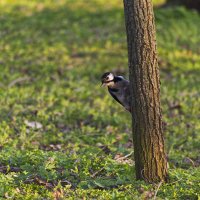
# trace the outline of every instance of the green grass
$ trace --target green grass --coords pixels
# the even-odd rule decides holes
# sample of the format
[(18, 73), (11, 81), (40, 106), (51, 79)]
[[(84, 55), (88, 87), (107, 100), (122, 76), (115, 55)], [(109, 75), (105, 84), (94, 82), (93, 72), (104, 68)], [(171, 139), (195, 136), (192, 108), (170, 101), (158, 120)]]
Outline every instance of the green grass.
[[(16, 1), (2, 0), (0, 6), (0, 105), (0, 152), (0, 198), (5, 199), (121, 199), (148, 199), (155, 195), (158, 185), (148, 185), (141, 181), (135, 181), (135, 177), (132, 156), (122, 158), (132, 152), (131, 142), (131, 123), (129, 114), (117, 104), (111, 98), (104, 89), (100, 88), (100, 77), (104, 71), (111, 71), (128, 77), (126, 38), (122, 2), (113, 0), (109, 1), (102, 0), (88, 1), (81, 0), (39, 1)], [(170, 182), (158, 188), (157, 199), (200, 199), (199, 189), (200, 185), (200, 133), (200, 44), (200, 31), (199, 26), (200, 16), (197, 12), (187, 10), (181, 7), (172, 8), (155, 8), (159, 57), (159, 63), (161, 71), (161, 96), (163, 115), (165, 126), (166, 149), (169, 159), (169, 168)], [(43, 127), (37, 128), (30, 122), (39, 122)]]

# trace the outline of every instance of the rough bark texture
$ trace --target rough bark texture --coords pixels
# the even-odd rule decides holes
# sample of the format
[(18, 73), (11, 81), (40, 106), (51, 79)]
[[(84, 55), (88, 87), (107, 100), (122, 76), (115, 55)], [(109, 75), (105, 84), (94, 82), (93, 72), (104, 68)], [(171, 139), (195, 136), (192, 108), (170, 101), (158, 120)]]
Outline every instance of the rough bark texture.
[(132, 100), (132, 119), (133, 131), (134, 153), (136, 173), (136, 179), (143, 179), (148, 182), (153, 183), (167, 180), (167, 161), (164, 149), (164, 143), (162, 125), (162, 121), (160, 105), (160, 82), (157, 58), (156, 42), (153, 9), (151, 0), (124, 0), (124, 6), (125, 20), (127, 35), (128, 51), (129, 69)]

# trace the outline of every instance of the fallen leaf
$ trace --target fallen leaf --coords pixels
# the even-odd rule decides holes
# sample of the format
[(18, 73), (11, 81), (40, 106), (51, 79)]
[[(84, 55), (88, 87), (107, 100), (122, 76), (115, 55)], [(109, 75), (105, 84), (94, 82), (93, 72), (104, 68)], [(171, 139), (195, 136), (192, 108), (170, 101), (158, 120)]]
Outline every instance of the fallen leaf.
[(41, 123), (40, 122), (32, 121), (25, 120), (24, 122), (28, 128), (29, 127), (35, 129), (41, 129), (43, 127)]

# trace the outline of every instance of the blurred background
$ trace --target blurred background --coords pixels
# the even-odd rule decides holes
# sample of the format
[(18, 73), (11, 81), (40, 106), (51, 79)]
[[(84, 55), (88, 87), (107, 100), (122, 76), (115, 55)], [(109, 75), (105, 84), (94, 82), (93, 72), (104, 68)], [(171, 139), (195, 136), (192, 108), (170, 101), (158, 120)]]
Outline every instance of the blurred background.
[[(112, 197), (127, 196), (134, 194), (134, 198), (139, 198), (142, 194), (135, 188), (139, 183), (130, 183), (134, 177), (133, 162), (130, 156), (123, 158), (132, 152), (131, 120), (129, 114), (112, 99), (104, 88), (100, 88), (100, 77), (104, 72), (111, 71), (118, 75), (128, 77), (126, 33), (124, 23), (123, 4), (122, 0), (41, 0), (1, 0), (0, 5), (0, 132), (0, 147), (1, 151), (0, 160), (0, 168), (2, 185), (0, 190), (2, 197), (9, 197), (13, 195), (19, 198), (41, 197), (73, 196), (72, 188), (77, 191), (77, 199), (83, 195), (89, 198), (103, 198), (108, 199)], [(160, 197), (167, 196), (173, 198), (183, 195), (196, 198), (197, 191), (200, 159), (199, 155), (200, 125), (200, 19), (199, 10), (200, 2), (196, 0), (191, 1), (153, 0), (156, 23), (160, 73), (161, 73), (161, 96), (166, 145), (166, 149), (170, 163), (172, 179), (188, 177), (191, 184), (183, 182), (171, 191), (170, 186), (160, 190)], [(103, 191), (93, 190), (95, 188), (108, 189)], [(143, 186), (147, 191), (151, 186)], [(59, 188), (59, 195), (55, 188)], [(41, 188), (42, 192), (38, 193)]]

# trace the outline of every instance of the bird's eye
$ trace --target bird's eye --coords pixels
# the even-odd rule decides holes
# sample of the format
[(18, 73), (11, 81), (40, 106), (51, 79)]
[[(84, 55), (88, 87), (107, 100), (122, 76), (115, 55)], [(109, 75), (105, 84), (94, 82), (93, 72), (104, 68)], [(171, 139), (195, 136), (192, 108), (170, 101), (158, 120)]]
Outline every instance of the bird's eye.
[(108, 78), (110, 77), (106, 77), (106, 80), (110, 79)]

